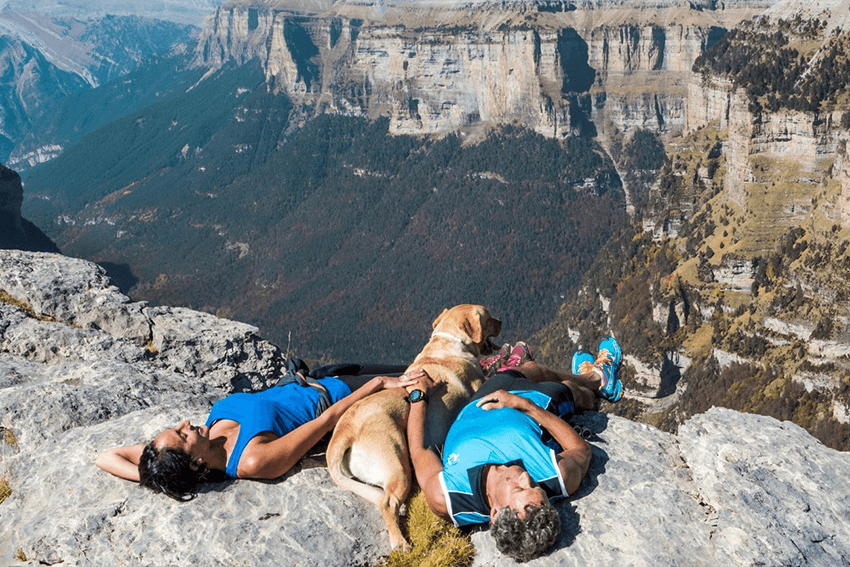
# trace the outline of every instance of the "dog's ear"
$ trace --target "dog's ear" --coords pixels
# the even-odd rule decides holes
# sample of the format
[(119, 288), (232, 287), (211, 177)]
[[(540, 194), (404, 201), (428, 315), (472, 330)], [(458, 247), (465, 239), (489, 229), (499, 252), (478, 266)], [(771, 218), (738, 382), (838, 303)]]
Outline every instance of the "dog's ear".
[(435, 329), (440, 323), (448, 313), (449, 311), (448, 309), (444, 309), (437, 318), (433, 321), (432, 328)]
[(473, 340), (477, 344), (481, 344), (491, 338), (500, 335), (502, 325), (501, 321), (492, 316), (486, 308), (482, 306), (472, 306), (472, 310), (467, 314), (467, 321), (463, 324), (463, 329)]
[(461, 326), (463, 330), (472, 340), (476, 344), (482, 343), (485, 339), (485, 325), (486, 319), (490, 317), (486, 309), (480, 306), (470, 306), (471, 308), (468, 312)]

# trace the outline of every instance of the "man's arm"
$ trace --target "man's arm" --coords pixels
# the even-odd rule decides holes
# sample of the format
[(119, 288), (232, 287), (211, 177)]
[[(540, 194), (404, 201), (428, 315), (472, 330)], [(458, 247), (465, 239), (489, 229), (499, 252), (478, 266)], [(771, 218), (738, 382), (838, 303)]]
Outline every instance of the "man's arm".
[(558, 416), (538, 406), (528, 399), (508, 392), (504, 390), (499, 390), (477, 401), (477, 405), (486, 410), (510, 407), (521, 411), (533, 419), (552, 436), (555, 441), (564, 449), (558, 454), (557, 463), (562, 475), (567, 493), (572, 494), (577, 490), (588, 470), (592, 455), (591, 448), (587, 442), (578, 435), (572, 427)]
[[(411, 404), (407, 430), (409, 450), (417, 481), (429, 507), (434, 513), (444, 518), (448, 518), (448, 513), (444, 495), (440, 483), (439, 475), (443, 468), (440, 458), (432, 451), (424, 446), (427, 400)], [(436, 385), (426, 373), (416, 387), (408, 387), (408, 391), (417, 388), (429, 393)]]

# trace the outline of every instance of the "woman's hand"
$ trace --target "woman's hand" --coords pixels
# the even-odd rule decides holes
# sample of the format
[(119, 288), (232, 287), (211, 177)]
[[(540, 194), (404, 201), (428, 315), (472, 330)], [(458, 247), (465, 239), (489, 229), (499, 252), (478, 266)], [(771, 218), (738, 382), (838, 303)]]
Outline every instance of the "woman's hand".
[(419, 371), (414, 371), (397, 377), (383, 376), (380, 377), (382, 389), (397, 388), (407, 388), (411, 386), (414, 386), (419, 383)]
[(532, 402), (525, 398), (511, 393), (504, 390), (497, 390), (492, 393), (482, 398), (476, 402), (476, 406), (486, 411), (503, 408), (512, 408), (525, 412)]

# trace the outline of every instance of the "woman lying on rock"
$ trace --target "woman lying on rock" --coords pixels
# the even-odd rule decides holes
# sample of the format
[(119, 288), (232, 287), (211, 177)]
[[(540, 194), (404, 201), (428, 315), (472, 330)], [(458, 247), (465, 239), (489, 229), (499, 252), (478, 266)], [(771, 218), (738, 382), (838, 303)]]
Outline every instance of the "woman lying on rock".
[(326, 434), (332, 430), (343, 413), (355, 402), (382, 389), (412, 385), (422, 377), (420, 371), (399, 377), (405, 367), (341, 365), (319, 368), (308, 374), (306, 366), (296, 359), (290, 362), (290, 371), (276, 386), (262, 392), (233, 394), (214, 404), (204, 426), (192, 426), (188, 420), (159, 434), (151, 443), (115, 448), (100, 455), (96, 461), (98, 467), (118, 477), (136, 482), (181, 501), (194, 499), (197, 486), (210, 471), (220, 471), (233, 478), (274, 479), (286, 473)]

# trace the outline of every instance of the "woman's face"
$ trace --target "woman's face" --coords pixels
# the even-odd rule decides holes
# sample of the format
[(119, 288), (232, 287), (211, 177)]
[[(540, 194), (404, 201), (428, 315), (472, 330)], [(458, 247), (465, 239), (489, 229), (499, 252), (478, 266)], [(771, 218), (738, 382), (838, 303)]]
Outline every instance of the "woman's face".
[(174, 428), (165, 430), (154, 439), (154, 447), (159, 450), (167, 448), (180, 450), (190, 455), (193, 459), (199, 457), (205, 457), (209, 449), (209, 428), (205, 426), (192, 426), (188, 420), (186, 420)]

